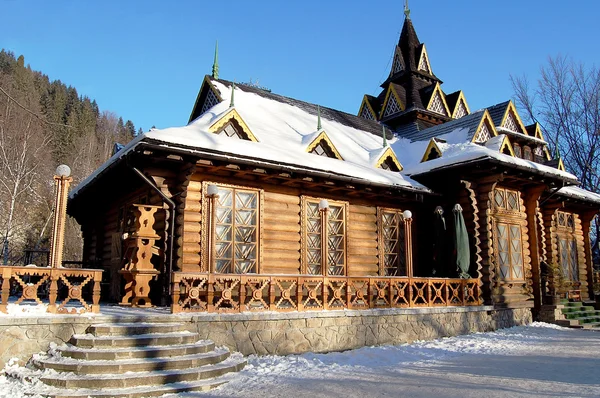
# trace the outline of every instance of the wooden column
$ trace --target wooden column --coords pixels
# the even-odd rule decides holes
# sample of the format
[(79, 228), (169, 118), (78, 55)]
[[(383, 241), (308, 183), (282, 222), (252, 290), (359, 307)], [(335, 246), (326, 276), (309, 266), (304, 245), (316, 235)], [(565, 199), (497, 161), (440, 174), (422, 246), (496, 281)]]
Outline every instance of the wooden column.
[(541, 279), (541, 274), (540, 265), (543, 260), (541, 253), (541, 246), (544, 244), (540, 238), (540, 225), (538, 224), (539, 204), (539, 199), (546, 187), (538, 187), (532, 188), (524, 192), (528, 229), (528, 234), (531, 260), (532, 282), (534, 301), (534, 309), (538, 312), (541, 308), (542, 302)]
[(590, 238), (590, 234), (591, 222), (597, 214), (594, 210), (589, 212), (583, 213), (580, 215), (581, 219), (583, 234), (584, 243), (585, 263), (587, 273), (588, 293), (590, 299), (594, 299), (594, 283), (592, 251)]
[(52, 268), (56, 268), (62, 266), (62, 260), (64, 245), (64, 237), (67, 201), (67, 197), (69, 186), (72, 181), (72, 178), (67, 176), (60, 176), (54, 176), (55, 186), (55, 207), (51, 243), (50, 258), (49, 263)]
[(412, 218), (404, 218), (405, 228), (405, 244), (406, 262), (406, 266), (407, 276), (412, 279), (413, 275), (413, 261), (412, 238)]

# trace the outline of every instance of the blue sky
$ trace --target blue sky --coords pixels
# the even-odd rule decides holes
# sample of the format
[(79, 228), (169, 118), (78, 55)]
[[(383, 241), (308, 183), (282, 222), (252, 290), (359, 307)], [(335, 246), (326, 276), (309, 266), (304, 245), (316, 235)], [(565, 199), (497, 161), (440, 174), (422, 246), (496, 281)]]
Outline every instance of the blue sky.
[[(377, 94), (381, 82), (387, 77), (393, 52), (404, 20), (402, 0), (356, 1), (352, 0), (160, 1), (38, 1), (0, 0), (2, 19), (0, 26), (0, 47), (23, 55), (31, 67), (78, 89), (79, 93), (96, 99), (101, 109), (114, 111), (146, 130), (155, 125), (160, 128), (186, 124), (204, 75), (211, 72), (215, 40), (219, 40), (220, 77), (228, 80), (257, 81), (277, 93), (356, 114), (364, 93)], [(552, 0), (505, 0), (501, 1), (467, 0), (410, 0), (411, 17), (420, 40), (426, 44), (433, 72), (446, 83), (441, 87), (448, 93), (462, 88), (472, 111), (512, 97), (509, 75), (527, 75), (535, 79), (548, 56), (566, 55), (590, 65), (600, 65), (599, 24), (600, 2), (593, 0), (564, 1)]]

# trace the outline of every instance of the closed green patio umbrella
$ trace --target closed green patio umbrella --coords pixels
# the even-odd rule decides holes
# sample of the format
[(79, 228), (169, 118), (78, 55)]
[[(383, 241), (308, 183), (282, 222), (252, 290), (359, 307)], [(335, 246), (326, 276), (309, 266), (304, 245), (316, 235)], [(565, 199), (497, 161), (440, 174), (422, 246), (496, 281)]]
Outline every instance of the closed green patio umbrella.
[(460, 278), (468, 279), (472, 276), (469, 275), (470, 261), (470, 257), (469, 238), (462, 212), (462, 207), (458, 204), (456, 204), (453, 209), (454, 221), (454, 256), (456, 260), (457, 272), (458, 270)]

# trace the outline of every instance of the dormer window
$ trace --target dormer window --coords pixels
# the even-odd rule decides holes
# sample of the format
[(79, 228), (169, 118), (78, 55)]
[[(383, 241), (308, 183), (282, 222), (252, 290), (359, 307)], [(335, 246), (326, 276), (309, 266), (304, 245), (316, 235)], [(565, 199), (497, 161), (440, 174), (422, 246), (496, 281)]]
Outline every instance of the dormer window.
[(529, 146), (523, 146), (523, 159), (531, 161), (533, 161), (533, 157), (531, 149)]
[(514, 143), (513, 146), (514, 152), (516, 157), (521, 158), (523, 157), (521, 146), (517, 143)]
[(309, 153), (318, 154), (316, 155), (323, 156), (332, 158), (336, 158), (336, 157), (331, 149), (327, 144), (325, 141), (322, 141), (314, 147)]
[(381, 163), (380, 168), (386, 170), (396, 172), (400, 171), (396, 164), (390, 156), (389, 156)]
[(234, 137), (247, 140), (248, 138), (242, 133), (234, 126), (233, 121), (227, 123), (218, 134), (224, 134), (229, 137)]

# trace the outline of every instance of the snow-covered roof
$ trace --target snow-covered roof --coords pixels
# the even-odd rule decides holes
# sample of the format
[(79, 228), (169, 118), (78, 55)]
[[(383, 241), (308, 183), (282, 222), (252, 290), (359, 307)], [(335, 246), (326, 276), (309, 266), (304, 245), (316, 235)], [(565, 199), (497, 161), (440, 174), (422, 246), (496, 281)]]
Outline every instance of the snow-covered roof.
[[(551, 167), (499, 153), (497, 146), (501, 141), (500, 137), (492, 138), (489, 147), (470, 142), (486, 111), (479, 111), (458, 119), (421, 131), (418, 135), (411, 137), (388, 136), (387, 142), (404, 168), (401, 173), (376, 168), (378, 161), (385, 153), (382, 136), (382, 127), (379, 123), (327, 108), (321, 108), (321, 129), (317, 129), (317, 109), (315, 105), (270, 93), (247, 86), (235, 86), (235, 107), (230, 107), (231, 83), (223, 80), (209, 79), (210, 84), (219, 92), (222, 100), (185, 126), (151, 130), (135, 138), (72, 191), (71, 198), (114, 163), (141, 144), (146, 143), (205, 156), (216, 156), (225, 159), (251, 161), (256, 164), (280, 167), (292, 171), (327, 174), (332, 178), (350, 179), (356, 183), (373, 184), (429, 192), (427, 188), (409, 177), (478, 160), (492, 159), (510, 166), (550, 175), (576, 182), (576, 176)], [(214, 133), (214, 125), (232, 113), (233, 108), (258, 142), (238, 139)], [(323, 131), (343, 160), (335, 159), (308, 153), (307, 149)], [(436, 142), (443, 155), (437, 159), (421, 162), (430, 138), (444, 139)]]
[(576, 199), (582, 200), (587, 202), (591, 202), (600, 204), (600, 194), (595, 193), (581, 188), (576, 186), (569, 186), (561, 188), (558, 192), (558, 194)]

